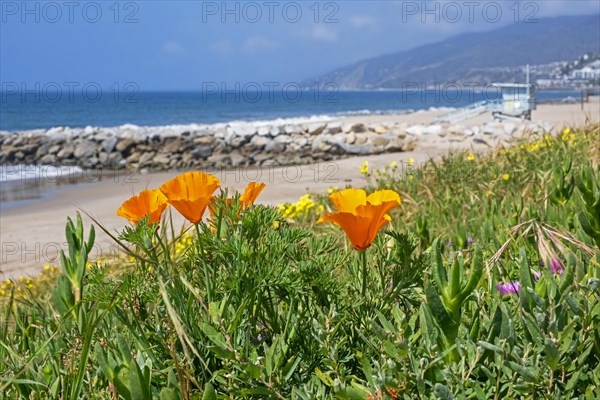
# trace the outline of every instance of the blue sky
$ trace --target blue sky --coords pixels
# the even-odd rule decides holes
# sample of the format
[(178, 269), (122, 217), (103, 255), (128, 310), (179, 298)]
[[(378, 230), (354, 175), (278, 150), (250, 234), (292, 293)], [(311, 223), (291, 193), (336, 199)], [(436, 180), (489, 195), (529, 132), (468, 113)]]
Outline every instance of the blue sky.
[(140, 90), (199, 90), (205, 82), (226, 82), (229, 87), (235, 82), (293, 82), (313, 77), (358, 60), (438, 41), (462, 32), (487, 30), (514, 23), (535, 23), (535, 19), (564, 15), (597, 14), (600, 10), (598, 0), (580, 1), (557, 0), (521, 1), (516, 7), (514, 1), (366, 1), (313, 1), (280, 2), (274, 1), (239, 2), (163, 1), (29, 2), (0, 0), (0, 77), (2, 82), (24, 83), (28, 88), (37, 83), (96, 82), (104, 87), (135, 82)]

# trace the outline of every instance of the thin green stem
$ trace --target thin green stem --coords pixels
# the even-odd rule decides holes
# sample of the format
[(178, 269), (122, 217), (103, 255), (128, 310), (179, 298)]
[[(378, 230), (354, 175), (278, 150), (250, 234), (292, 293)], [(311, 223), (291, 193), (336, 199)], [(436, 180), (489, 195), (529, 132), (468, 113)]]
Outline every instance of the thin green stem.
[(224, 207), (222, 206), (221, 206), (217, 208), (217, 218), (216, 233), (216, 237), (217, 241), (220, 237), (221, 227), (222, 226), (223, 214)]
[(367, 266), (366, 249), (362, 249), (364, 250), (360, 250), (360, 254), (362, 261), (362, 288), (361, 293), (362, 297), (364, 297), (366, 293), (367, 279)]
[(199, 259), (202, 263), (205, 277), (205, 286), (206, 290), (207, 300), (209, 304), (212, 302), (212, 289), (211, 285), (209, 272), (208, 267), (206, 260), (200, 260), (200, 257), (202, 257), (202, 251), (199, 240), (200, 236), (200, 230), (199, 223), (195, 223), (196, 235), (196, 244), (197, 252)]

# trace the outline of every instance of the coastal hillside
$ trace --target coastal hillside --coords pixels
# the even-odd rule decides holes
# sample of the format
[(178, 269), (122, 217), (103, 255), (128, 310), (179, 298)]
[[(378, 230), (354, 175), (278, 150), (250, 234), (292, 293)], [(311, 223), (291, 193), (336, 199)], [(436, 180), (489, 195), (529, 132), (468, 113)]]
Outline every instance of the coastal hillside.
[(340, 68), (317, 78), (320, 83), (334, 82), (342, 89), (403, 88), (403, 82), (416, 82), (424, 84), (430, 84), (442, 82), (475, 82), (486, 84), (496, 81), (511, 81), (524, 79), (521, 67), (526, 64), (538, 65), (573, 60), (587, 52), (600, 53), (600, 26), (598, 22), (599, 14), (590, 16), (569, 16), (541, 19), (536, 23), (511, 24), (494, 30), (461, 34), (440, 42), (421, 46), (408, 50), (359, 61), (351, 65)]

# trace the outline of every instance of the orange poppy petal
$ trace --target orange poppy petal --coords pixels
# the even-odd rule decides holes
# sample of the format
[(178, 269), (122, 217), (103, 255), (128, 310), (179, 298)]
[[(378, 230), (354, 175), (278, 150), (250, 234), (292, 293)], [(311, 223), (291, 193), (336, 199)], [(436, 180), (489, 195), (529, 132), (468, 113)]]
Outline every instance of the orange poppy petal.
[(240, 198), (242, 209), (246, 208), (254, 203), (259, 195), (266, 185), (261, 182), (250, 182), (246, 188), (243, 195)]
[(385, 224), (392, 219), (386, 213), (399, 204), (395, 201), (390, 201), (392, 202), (387, 202), (377, 205), (368, 204), (364, 206), (359, 206), (357, 209), (357, 215), (365, 218), (369, 218), (372, 222), (368, 235), (374, 238), (378, 232)]
[(169, 200), (183, 200), (181, 199), (193, 200), (197, 198), (209, 196), (220, 186), (220, 181), (213, 175), (197, 171), (193, 171), (184, 173), (164, 183), (160, 188), (160, 189)]
[(387, 202), (391, 202), (395, 201), (399, 204), (402, 202), (398, 193), (392, 190), (378, 190), (369, 195), (366, 200), (368, 204), (378, 205)]
[(144, 190), (139, 194), (128, 199), (117, 211), (117, 215), (125, 218), (134, 223), (138, 223), (140, 219), (148, 215), (149, 215), (148, 223), (152, 224), (159, 221), (163, 211), (167, 208), (168, 204), (167, 199), (159, 190)]
[(343, 230), (355, 249), (360, 250), (368, 248), (372, 243), (376, 235), (377, 230), (370, 228), (373, 222), (371, 218), (358, 216), (347, 212), (336, 212), (338, 213), (328, 214), (319, 219), (318, 223), (327, 222), (331, 222), (337, 225)]
[(160, 190), (167, 198), (170, 203), (189, 221), (193, 223), (199, 223), (201, 220), (212, 197), (212, 193), (220, 186), (220, 182), (215, 176), (201, 172), (194, 171), (181, 174), (175, 178), (168, 181), (161, 186)]
[(211, 197), (203, 197), (193, 200), (171, 200), (170, 202), (173, 207), (189, 221), (195, 224), (199, 223), (202, 219), (208, 207)]
[(365, 205), (367, 201), (367, 197), (365, 191), (361, 189), (353, 189), (352, 188), (339, 191), (334, 193), (329, 196), (330, 199), (339, 212), (353, 212), (360, 205)]

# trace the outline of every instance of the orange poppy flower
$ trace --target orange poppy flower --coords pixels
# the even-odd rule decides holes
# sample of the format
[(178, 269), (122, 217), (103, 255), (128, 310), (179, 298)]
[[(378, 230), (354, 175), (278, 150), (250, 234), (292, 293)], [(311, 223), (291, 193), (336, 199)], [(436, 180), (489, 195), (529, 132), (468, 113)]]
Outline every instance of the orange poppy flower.
[(248, 207), (254, 203), (259, 195), (266, 185), (261, 182), (250, 182), (246, 188), (243, 194), (240, 198), (241, 208), (244, 209)]
[(165, 183), (160, 187), (160, 191), (166, 196), (170, 204), (174, 207), (189, 221), (195, 224), (199, 223), (206, 211), (208, 205), (211, 200), (213, 192), (220, 186), (220, 182), (215, 176), (201, 172), (196, 171), (184, 173)]
[[(240, 208), (242, 211), (254, 203), (259, 195), (266, 185), (263, 183), (254, 182), (250, 182), (246, 188), (242, 196), (240, 196)], [(214, 218), (217, 212), (216, 199), (214, 196), (210, 200), (208, 208), (210, 213), (211, 219), (215, 219)], [(225, 205), (228, 206), (232, 203), (233, 199), (229, 198), (225, 200)]]
[(325, 215), (317, 221), (317, 223), (330, 222), (339, 226), (346, 234), (356, 250), (362, 250), (368, 248), (372, 243), (381, 227), (391, 219), (387, 213), (393, 208), (399, 205), (401, 201), (399, 195), (395, 192), (391, 190), (379, 190), (367, 196), (364, 190), (358, 189), (346, 189), (332, 194), (330, 198), (334, 205), (338, 211), (334, 213)]
[(148, 223), (151, 224), (159, 221), (161, 217), (162, 212), (168, 207), (168, 203), (167, 199), (160, 190), (145, 190), (137, 195), (132, 197), (123, 203), (121, 207), (117, 211), (117, 215), (123, 217), (136, 224), (145, 216), (149, 215)]

